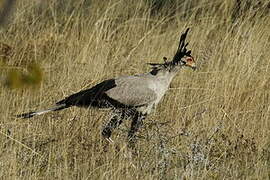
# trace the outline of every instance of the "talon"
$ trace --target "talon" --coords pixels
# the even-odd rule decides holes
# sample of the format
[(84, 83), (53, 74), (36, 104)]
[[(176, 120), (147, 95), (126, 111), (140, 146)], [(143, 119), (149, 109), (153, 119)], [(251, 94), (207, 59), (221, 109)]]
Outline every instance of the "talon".
[(104, 138), (110, 143), (114, 143), (114, 142), (110, 137), (106, 137), (108, 138)]

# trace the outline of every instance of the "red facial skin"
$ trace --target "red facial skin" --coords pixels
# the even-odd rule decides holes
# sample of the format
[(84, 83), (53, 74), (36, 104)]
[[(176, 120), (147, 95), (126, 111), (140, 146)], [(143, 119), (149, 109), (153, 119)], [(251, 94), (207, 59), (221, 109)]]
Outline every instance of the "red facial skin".
[(196, 64), (193, 57), (188, 57), (184, 60), (186, 61), (186, 66), (188, 66), (192, 68), (196, 68)]

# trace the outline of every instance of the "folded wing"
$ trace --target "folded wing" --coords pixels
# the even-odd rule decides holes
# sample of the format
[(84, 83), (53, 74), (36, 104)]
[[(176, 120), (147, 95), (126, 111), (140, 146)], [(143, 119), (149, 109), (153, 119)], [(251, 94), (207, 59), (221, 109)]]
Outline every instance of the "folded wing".
[(106, 80), (89, 89), (81, 91), (70, 96), (56, 103), (58, 105), (65, 104), (66, 107), (75, 106), (89, 107), (89, 106), (102, 108), (113, 107), (121, 108), (122, 107), (138, 107), (146, 105), (155, 101), (156, 95), (154, 91), (147, 87), (147, 83), (140, 78), (133, 76), (129, 76), (127, 77), (122, 77), (115, 79)]

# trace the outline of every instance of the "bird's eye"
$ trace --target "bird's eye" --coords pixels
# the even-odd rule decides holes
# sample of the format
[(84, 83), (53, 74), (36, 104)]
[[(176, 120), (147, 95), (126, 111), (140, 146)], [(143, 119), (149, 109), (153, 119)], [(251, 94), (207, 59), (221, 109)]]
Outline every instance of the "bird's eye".
[(187, 58), (187, 62), (192, 62), (194, 60), (191, 58)]

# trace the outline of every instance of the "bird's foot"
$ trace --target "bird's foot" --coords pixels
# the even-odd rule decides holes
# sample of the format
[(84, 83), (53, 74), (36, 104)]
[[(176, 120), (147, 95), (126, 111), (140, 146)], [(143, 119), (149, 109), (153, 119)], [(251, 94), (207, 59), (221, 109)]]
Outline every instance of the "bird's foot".
[(101, 135), (102, 133), (102, 135), (105, 139), (106, 140), (110, 143), (114, 143), (114, 141), (110, 138), (112, 133), (111, 129), (109, 128), (104, 128), (102, 131)]
[(106, 140), (110, 143), (114, 143), (114, 141), (109, 137), (105, 137), (105, 141)]

